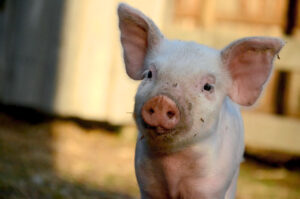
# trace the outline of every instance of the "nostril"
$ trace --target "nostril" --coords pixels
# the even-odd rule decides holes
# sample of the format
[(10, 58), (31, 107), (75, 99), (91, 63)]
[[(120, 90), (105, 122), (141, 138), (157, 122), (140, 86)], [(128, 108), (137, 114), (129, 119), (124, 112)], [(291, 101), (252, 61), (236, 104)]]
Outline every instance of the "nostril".
[(154, 97), (153, 97), (146, 102), (145, 103), (142, 107), (141, 111), (141, 115), (144, 122), (151, 127), (161, 127), (165, 129), (174, 129), (180, 120), (180, 113), (178, 108), (175, 102), (171, 99), (166, 96), (159, 95)]
[(151, 116), (154, 112), (153, 108), (150, 108), (148, 111), (148, 112)]
[(175, 113), (172, 111), (168, 111), (167, 114), (168, 118), (171, 119), (175, 116)]

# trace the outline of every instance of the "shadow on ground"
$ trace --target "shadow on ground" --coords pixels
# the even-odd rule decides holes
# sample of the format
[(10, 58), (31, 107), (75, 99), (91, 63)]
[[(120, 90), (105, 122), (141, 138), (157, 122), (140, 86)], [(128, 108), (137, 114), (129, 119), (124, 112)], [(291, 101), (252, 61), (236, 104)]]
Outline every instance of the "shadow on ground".
[[(97, 180), (93, 181), (86, 181), (81, 171), (77, 176), (72, 176), (78, 167), (74, 167), (74, 161), (68, 159), (64, 161), (58, 162), (57, 151), (66, 151), (63, 149), (57, 149), (57, 132), (53, 132), (58, 122), (51, 119), (45, 118), (41, 115), (32, 115), (29, 119), (27, 114), (21, 111), (18, 116), (13, 110), (8, 116), (6, 111), (0, 115), (0, 199), (25, 198), (32, 199), (47, 198), (56, 199), (67, 198), (78, 199), (82, 198), (113, 199), (131, 199), (136, 197), (137, 191), (134, 194), (123, 191), (119, 187), (115, 187), (107, 181), (103, 183), (97, 183)], [(72, 158), (76, 159), (76, 148)], [(103, 168), (110, 165), (103, 162)], [(64, 175), (68, 170), (72, 171), (68, 174)], [(92, 175), (94, 171), (87, 171)], [(109, 136), (117, 136), (115, 135), (106, 135)], [(94, 162), (90, 160), (90, 164)], [(64, 160), (64, 157), (59, 158)], [(96, 174), (101, 178), (98, 173)]]

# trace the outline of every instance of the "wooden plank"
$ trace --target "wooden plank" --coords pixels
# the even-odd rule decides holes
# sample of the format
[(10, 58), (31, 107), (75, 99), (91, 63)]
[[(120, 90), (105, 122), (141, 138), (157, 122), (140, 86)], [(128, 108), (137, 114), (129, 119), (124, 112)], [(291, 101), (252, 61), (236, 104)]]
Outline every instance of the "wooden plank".
[(285, 105), (287, 115), (300, 118), (300, 73), (291, 73), (290, 75), (290, 79), (288, 80), (288, 84), (287, 102)]
[(1, 91), (0, 96), (1, 102), (11, 104), (35, 107), (47, 111), (51, 111), (54, 103), (58, 65), (60, 45), (60, 36), (62, 24), (61, 18), (63, 17), (64, 7), (65, 1), (57, 0), (50, 1), (40, 0), (32, 0), (22, 1), (12, 0), (6, 2), (4, 13), (5, 22), (3, 32), (1, 36), (2, 43), (1, 58), (1, 85)]
[(75, 115), (86, 119), (101, 120), (105, 120), (107, 116), (108, 92), (109, 94), (110, 73), (112, 64), (113, 48), (112, 43), (115, 39), (113, 34), (115, 30), (110, 26), (117, 23), (113, 18), (116, 14), (116, 8), (113, 2), (107, 3), (103, 6), (106, 1), (92, 0), (86, 1), (80, 0), (78, 1), (66, 1), (66, 6), (63, 21), (64, 25), (62, 35), (58, 79), (58, 84), (56, 92), (55, 107), (55, 112), (64, 115)]
[(298, 119), (279, 116), (268, 114), (253, 112), (243, 111), (242, 116), (243, 114), (245, 129), (245, 140), (246, 146), (253, 148), (264, 150), (272, 151), (276, 151), (289, 154), (300, 155), (300, 120)]
[(202, 20), (202, 26), (207, 29), (213, 28), (215, 24), (216, 6), (216, 0), (205, 0), (203, 3), (203, 8), (201, 10), (202, 16), (201, 14)]
[[(246, 0), (231, 0), (231, 4), (228, 5), (228, 1), (218, 1), (218, 8), (217, 16), (218, 20), (230, 22), (241, 22), (248, 23), (261, 24), (265, 25), (268, 24), (280, 25), (284, 25), (285, 20), (286, 2), (285, 0), (254, 0), (250, 1)], [(233, 2), (235, 3), (233, 7)]]

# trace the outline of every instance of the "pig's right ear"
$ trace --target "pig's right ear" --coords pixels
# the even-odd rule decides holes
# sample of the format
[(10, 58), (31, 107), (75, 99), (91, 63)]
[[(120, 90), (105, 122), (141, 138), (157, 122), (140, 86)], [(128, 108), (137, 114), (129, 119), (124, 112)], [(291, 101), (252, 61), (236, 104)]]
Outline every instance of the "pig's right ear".
[(123, 3), (118, 5), (119, 26), (121, 34), (121, 42), (123, 49), (123, 53), (126, 70), (128, 76), (135, 80), (141, 80), (144, 69), (144, 61), (146, 56), (148, 52), (157, 46), (163, 37), (156, 25), (147, 17), (139, 11)]

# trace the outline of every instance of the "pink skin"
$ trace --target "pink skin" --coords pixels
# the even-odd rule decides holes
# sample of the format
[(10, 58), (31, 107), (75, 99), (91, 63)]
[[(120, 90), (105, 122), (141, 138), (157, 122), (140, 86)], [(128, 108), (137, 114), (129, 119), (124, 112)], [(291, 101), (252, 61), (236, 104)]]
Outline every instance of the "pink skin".
[(243, 158), (244, 145), (243, 136), (243, 123), (238, 105), (250, 106), (256, 102), (271, 72), (274, 58), (283, 46), (283, 40), (267, 37), (255, 37), (242, 39), (232, 43), (220, 51), (201, 45), (192, 42), (172, 41), (165, 39), (153, 22), (139, 11), (124, 4), (120, 4), (118, 10), (125, 67), (129, 77), (136, 80), (143, 79), (136, 94), (134, 115), (139, 132), (136, 146), (135, 163), (136, 174), (142, 199), (176, 199), (180, 198), (197, 199), (234, 199), (239, 169), (239, 165)]
[[(256, 100), (260, 94), (262, 90), (262, 86), (267, 80), (270, 74), (272, 68), (272, 64), (274, 55), (278, 53), (278, 47), (283, 45), (281, 40), (266, 39), (262, 40), (262, 39), (257, 38), (250, 41), (245, 40), (241, 40), (230, 45), (225, 49), (223, 50), (222, 54), (225, 65), (228, 67), (233, 79), (233, 88), (229, 94), (232, 99), (238, 103), (245, 106), (253, 104)], [(255, 49), (252, 47), (255, 46)]]
[(145, 122), (149, 125), (153, 127), (160, 127), (164, 129), (170, 129), (174, 128), (179, 121), (180, 119), (180, 114), (175, 102), (166, 96), (162, 95), (161, 95), (154, 97), (147, 101), (144, 105), (142, 109), (142, 116)]

